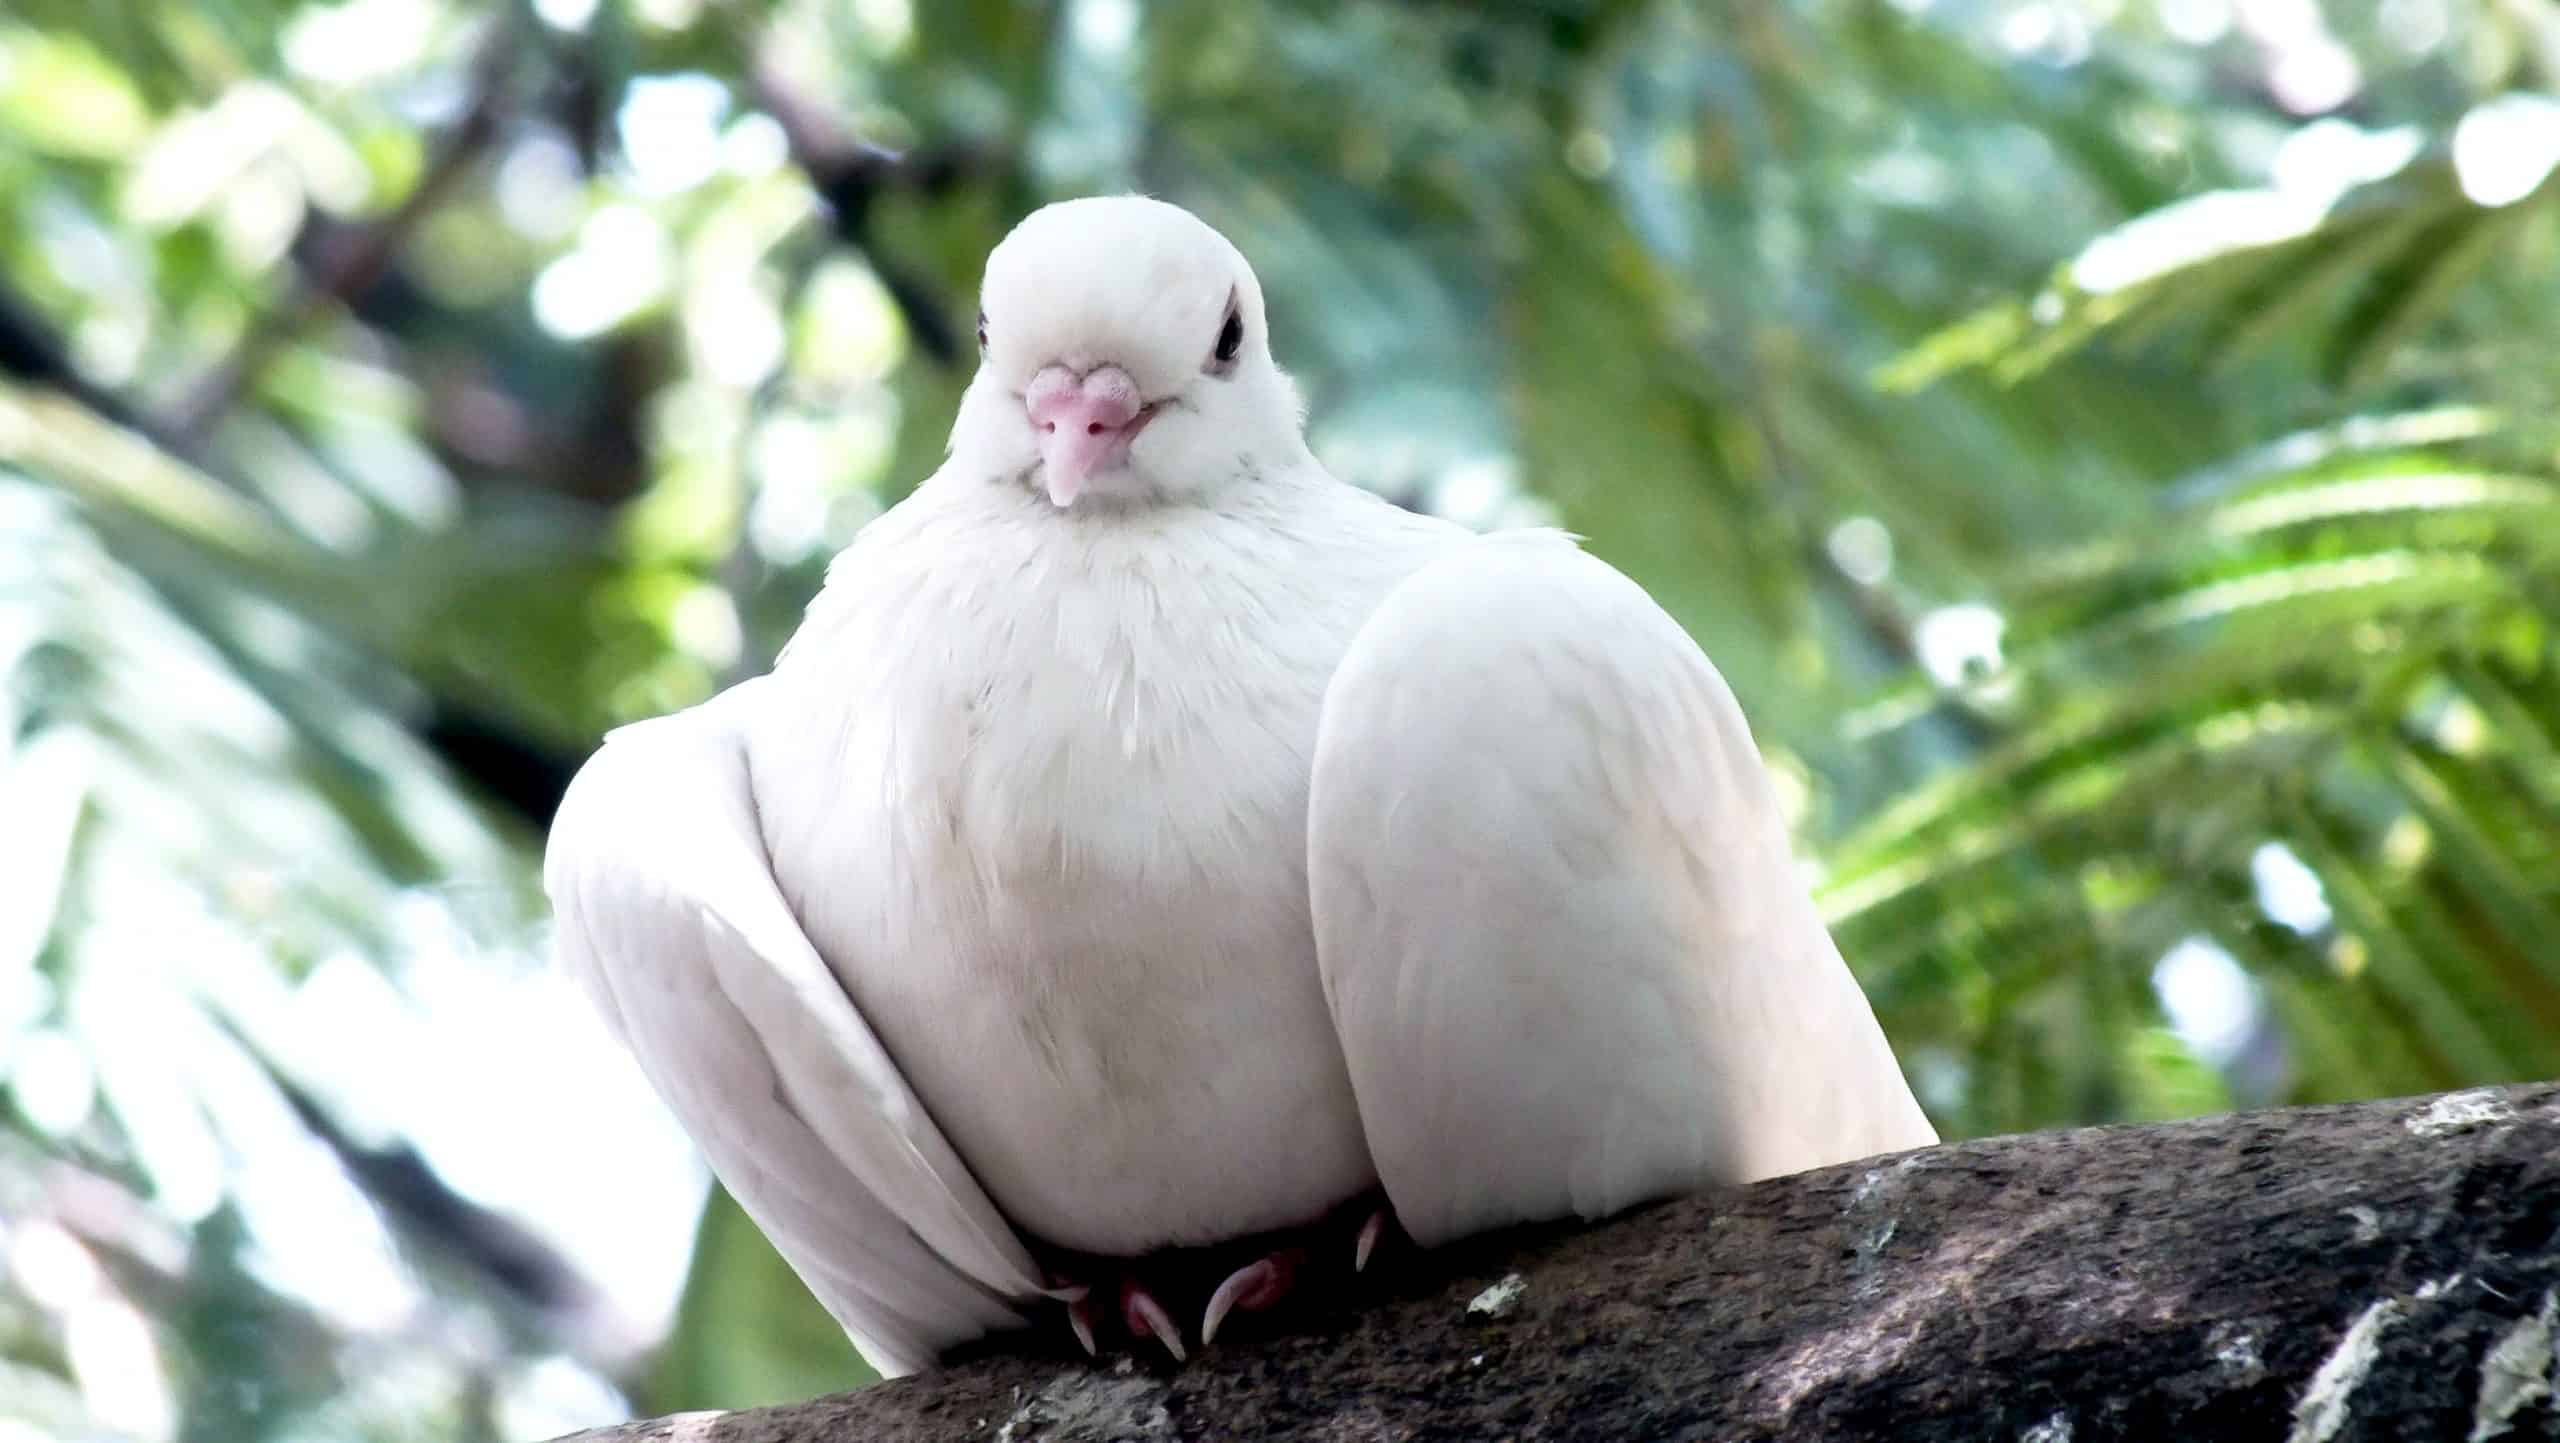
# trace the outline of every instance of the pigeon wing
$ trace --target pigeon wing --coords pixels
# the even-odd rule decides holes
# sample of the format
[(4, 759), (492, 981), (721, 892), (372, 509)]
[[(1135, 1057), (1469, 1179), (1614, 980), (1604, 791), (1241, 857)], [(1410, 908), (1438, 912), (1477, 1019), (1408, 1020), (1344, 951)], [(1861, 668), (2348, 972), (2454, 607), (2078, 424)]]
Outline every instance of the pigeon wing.
[(1649, 1198), (1935, 1142), (1867, 1003), (1824, 928), (1794, 863), (1772, 787), (1735, 699), (1701, 651), (1636, 585), (1555, 533), (1529, 531), (1479, 540), (1408, 577), (1364, 624), (1327, 689), (1314, 762), (1309, 841), (1311, 905), (1323, 979), (1374, 1158), (1402, 1224), (1425, 1245), (1518, 1221), (1606, 1214)]
[(854, 1004), (804, 934), (773, 878), (758, 827), (736, 712), (763, 683), (752, 681), (697, 709), (620, 729), (576, 777), (553, 824), (545, 880), (557, 915), (558, 954), (624, 1040), (722, 1180), (874, 1366), (888, 1376), (919, 1370), (952, 1344), (1024, 1322), (1020, 1307), (1039, 1292), (1042, 1279), (1019, 1239), (946, 1140)]

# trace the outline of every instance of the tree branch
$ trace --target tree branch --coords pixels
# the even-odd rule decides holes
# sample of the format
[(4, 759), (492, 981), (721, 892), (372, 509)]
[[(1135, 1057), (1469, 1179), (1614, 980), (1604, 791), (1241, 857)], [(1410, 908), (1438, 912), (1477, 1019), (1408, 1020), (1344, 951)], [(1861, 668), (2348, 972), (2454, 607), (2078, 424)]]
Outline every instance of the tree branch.
[(962, 346), (934, 286), (881, 250), (872, 232), (872, 206), (880, 196), (901, 189), (936, 195), (981, 166), (979, 158), (964, 148), (947, 148), (897, 152), (862, 140), (841, 126), (824, 105), (802, 93), (770, 49), (753, 45), (745, 79), (751, 101), (780, 125), (791, 157), (827, 208), (829, 223), (839, 242), (862, 257), (899, 311), (915, 344), (935, 364), (949, 368), (963, 356)]
[(392, 212), (360, 230), (352, 239), (313, 258), (280, 304), (255, 319), (227, 356), (202, 377), (174, 411), (167, 425), (190, 453), (262, 373), (277, 351), (326, 307), (346, 304), (380, 278), (412, 235), (484, 153), (499, 131), (509, 74), (525, 41), (512, 7), (489, 22), (489, 32), (471, 61), (468, 93), (462, 113), (444, 133), (419, 178)]
[(2560, 1084), (1983, 1140), (1710, 1193), (1599, 1227), (1490, 1239), (1403, 1262), (1400, 1290), (1302, 1320), (1303, 1332), (1215, 1349), (1186, 1370), (1116, 1359), (1096, 1367), (1042, 1351), (1044, 1333), (927, 1376), (789, 1407), (674, 1417), (575, 1434), (578, 1443), (924, 1443), (930, 1440), (1655, 1438), (1999, 1440), (2264, 1438), (2329, 1443), (2366, 1439), (2560, 1437), (2549, 1391), (2560, 1269)]

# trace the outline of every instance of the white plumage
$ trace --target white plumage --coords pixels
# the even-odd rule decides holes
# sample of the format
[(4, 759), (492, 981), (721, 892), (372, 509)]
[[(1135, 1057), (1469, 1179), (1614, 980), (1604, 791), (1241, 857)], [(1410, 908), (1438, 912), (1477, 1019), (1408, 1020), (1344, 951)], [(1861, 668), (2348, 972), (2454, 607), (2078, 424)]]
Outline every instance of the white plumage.
[(910, 1372), (955, 1342), (1022, 1321), (1045, 1281), (1026, 1241), (1117, 1257), (1302, 1224), (1382, 1181), (1401, 1222), (1426, 1245), (1511, 1221), (1599, 1213), (1708, 1183), (1761, 1177), (1935, 1141), (1796, 875), (1768, 782), (1733, 699), (1701, 652), (1636, 586), (1551, 532), (1481, 538), (1389, 506), (1326, 475), (1304, 447), (1295, 390), (1271, 361), (1257, 282), (1228, 243), (1176, 207), (1125, 197), (1054, 205), (1028, 218), (988, 261), (986, 358), (963, 403), (946, 466), (856, 538), (774, 672), (689, 711), (621, 730), (577, 778), (555, 824), (547, 870), (563, 953), (731, 1189), (878, 1367)]

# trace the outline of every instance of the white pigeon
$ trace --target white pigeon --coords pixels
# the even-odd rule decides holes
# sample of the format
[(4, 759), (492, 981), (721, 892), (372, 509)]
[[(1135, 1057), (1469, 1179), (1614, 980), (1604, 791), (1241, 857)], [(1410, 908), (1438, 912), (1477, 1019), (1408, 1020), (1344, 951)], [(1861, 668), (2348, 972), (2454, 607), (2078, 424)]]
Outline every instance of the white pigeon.
[[(1552, 531), (1481, 536), (1397, 509), (1326, 474), (1304, 443), (1298, 393), (1272, 360), (1262, 291), (1236, 248), (1179, 207), (1123, 196), (1053, 204), (1024, 220), (987, 261), (980, 367), (962, 402), (946, 465), (852, 542), (774, 670), (685, 712), (621, 729), (577, 777), (558, 815), (546, 864), (562, 953), (731, 1190), (881, 1372), (906, 1373), (1054, 1297), (1091, 1328), (1090, 1288), (1055, 1258), (1122, 1259), (1309, 1225), (1381, 1186), (1399, 1224), (1425, 1247), (1515, 1221), (1601, 1214), (1704, 1185), (1760, 1178), (1936, 1141), (1805, 891), (1744, 717), (1706, 656), (1637, 586)], [(1204, 1325), (1287, 1292), (1301, 1249), (1243, 1267), (1212, 1299)], [(1184, 1338), (1146, 1284), (1123, 1288), (1126, 1322), (1180, 1356)]]

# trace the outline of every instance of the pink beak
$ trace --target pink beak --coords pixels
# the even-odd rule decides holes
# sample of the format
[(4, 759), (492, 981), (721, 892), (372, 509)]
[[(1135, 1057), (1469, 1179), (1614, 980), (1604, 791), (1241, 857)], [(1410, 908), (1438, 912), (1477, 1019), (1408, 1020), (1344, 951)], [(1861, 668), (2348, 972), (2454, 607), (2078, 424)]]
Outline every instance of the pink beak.
[(1143, 404), (1134, 381), (1118, 367), (1102, 366), (1076, 377), (1063, 366), (1050, 366), (1035, 376), (1025, 392), (1025, 406), (1036, 435), (1047, 493), (1056, 507), (1071, 506), (1092, 476), (1126, 460), (1130, 442), (1152, 420), (1154, 409)]

